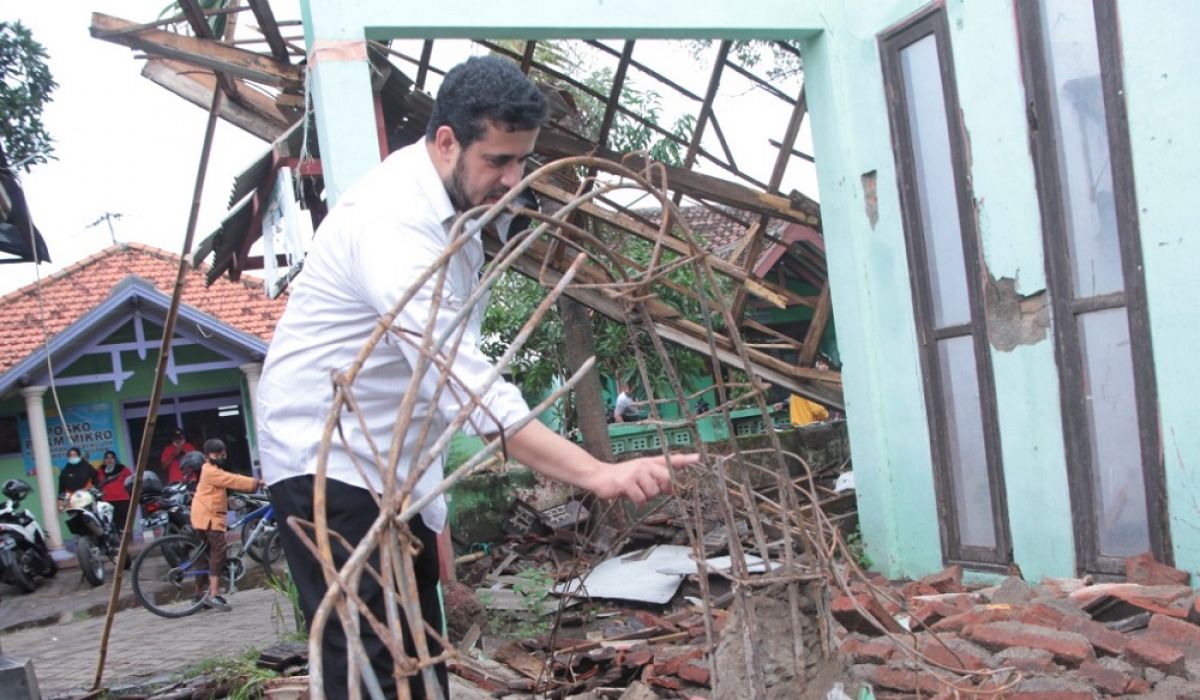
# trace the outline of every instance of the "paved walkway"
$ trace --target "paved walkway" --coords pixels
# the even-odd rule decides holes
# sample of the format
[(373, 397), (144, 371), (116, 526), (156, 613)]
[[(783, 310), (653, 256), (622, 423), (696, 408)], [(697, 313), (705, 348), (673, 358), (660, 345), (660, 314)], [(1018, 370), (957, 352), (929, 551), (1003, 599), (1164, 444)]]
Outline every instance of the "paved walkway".
[[(290, 604), (285, 596), (271, 589), (247, 589), (228, 597), (235, 610), (228, 613), (204, 611), (182, 619), (165, 619), (140, 608), (119, 612), (114, 620), (105, 672), (105, 685), (114, 686), (168, 676), (206, 659), (235, 657), (251, 648), (264, 649), (278, 642), (294, 629)], [(94, 675), (103, 623), (102, 617), (51, 626), (27, 629), (0, 635), (0, 644), (6, 654), (33, 659), (41, 693), (48, 695), (90, 686)]]

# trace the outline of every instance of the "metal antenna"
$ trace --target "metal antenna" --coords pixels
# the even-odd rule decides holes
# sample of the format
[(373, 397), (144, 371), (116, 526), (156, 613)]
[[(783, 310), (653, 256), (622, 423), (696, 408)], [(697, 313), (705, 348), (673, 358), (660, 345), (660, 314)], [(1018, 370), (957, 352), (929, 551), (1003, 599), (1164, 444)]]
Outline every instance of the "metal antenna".
[(101, 216), (86, 226), (85, 229), (89, 229), (98, 226), (102, 221), (107, 223), (108, 228), (113, 245), (117, 245), (117, 241), (112, 223), (113, 218), (119, 220), (124, 216), (120, 213), (104, 212)]

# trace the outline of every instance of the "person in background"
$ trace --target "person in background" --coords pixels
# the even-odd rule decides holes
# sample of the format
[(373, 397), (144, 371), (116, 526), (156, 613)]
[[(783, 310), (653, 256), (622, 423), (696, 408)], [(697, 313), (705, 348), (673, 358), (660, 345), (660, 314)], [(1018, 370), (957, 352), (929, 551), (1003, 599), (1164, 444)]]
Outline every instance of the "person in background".
[(788, 408), (789, 422), (794, 426), (802, 426), (829, 420), (830, 416), (828, 409), (820, 404), (798, 395), (792, 394), (788, 401)]
[(626, 381), (619, 384), (619, 393), (617, 397), (613, 411), (613, 420), (618, 423), (629, 422), (633, 422), (641, 420), (642, 416), (634, 404), (634, 399), (632, 398), (630, 386)]
[(93, 487), (97, 480), (97, 472), (91, 463), (83, 459), (80, 449), (76, 447), (70, 447), (67, 453), (67, 463), (60, 472), (58, 494), (59, 498), (63, 499), (76, 491)]
[(180, 468), (180, 461), (183, 455), (198, 449), (187, 441), (182, 429), (176, 428), (173, 434), (172, 442), (163, 449), (160, 459), (161, 469), (168, 485), (183, 481), (183, 474)]
[(114, 526), (117, 531), (123, 531), (130, 505), (130, 494), (125, 485), (126, 480), (132, 475), (132, 470), (118, 461), (116, 453), (112, 449), (105, 452), (103, 461), (99, 469), (99, 482), (98, 486), (102, 492), (102, 499), (114, 506)]
[(231, 606), (219, 592), (220, 574), (226, 561), (226, 522), (228, 490), (255, 491), (263, 485), (261, 481), (252, 477), (233, 473), (223, 469), (227, 458), (226, 447), (223, 441), (213, 438), (203, 443), (205, 459), (191, 507), (191, 522), (198, 535), (208, 543), (209, 565), (207, 581), (207, 592), (201, 601), (205, 607), (221, 611), (231, 611)]
[(182, 479), (189, 493), (195, 494), (205, 458), (204, 454), (198, 450), (184, 454), (180, 461), (180, 467), (182, 474)]

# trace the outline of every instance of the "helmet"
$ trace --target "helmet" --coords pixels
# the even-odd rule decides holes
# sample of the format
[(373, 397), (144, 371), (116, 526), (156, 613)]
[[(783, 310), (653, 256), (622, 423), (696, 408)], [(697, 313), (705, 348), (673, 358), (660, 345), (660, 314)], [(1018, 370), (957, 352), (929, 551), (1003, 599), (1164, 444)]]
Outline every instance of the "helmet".
[[(160, 495), (163, 490), (163, 485), (160, 477), (155, 473), (151, 471), (147, 471), (143, 474), (142, 481), (142, 493), (146, 495)], [(131, 475), (125, 479), (124, 485), (127, 493), (132, 493), (135, 476)]]
[(89, 490), (85, 489), (81, 489), (72, 493), (69, 498), (68, 503), (68, 507), (72, 509), (82, 509), (86, 508), (95, 502), (95, 498)]
[(3, 494), (12, 501), (20, 501), (26, 498), (32, 492), (32, 488), (28, 484), (21, 480), (13, 478), (6, 481), (3, 486)]
[(199, 451), (193, 451), (184, 455), (180, 460), (180, 470), (186, 475), (198, 475), (205, 461), (205, 454)]

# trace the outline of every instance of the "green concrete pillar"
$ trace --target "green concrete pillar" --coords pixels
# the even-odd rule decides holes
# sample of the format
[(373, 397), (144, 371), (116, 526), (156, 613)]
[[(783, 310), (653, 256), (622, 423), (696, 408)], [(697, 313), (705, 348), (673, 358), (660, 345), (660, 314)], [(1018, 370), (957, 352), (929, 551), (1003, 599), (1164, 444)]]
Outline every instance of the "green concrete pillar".
[(346, 190), (381, 159), (364, 29), (358, 6), (341, 0), (303, 0), (302, 7), (308, 51), (308, 77), (316, 123), (328, 202), (332, 207)]

